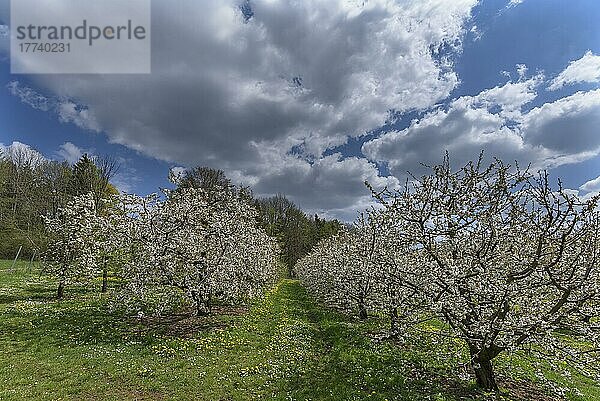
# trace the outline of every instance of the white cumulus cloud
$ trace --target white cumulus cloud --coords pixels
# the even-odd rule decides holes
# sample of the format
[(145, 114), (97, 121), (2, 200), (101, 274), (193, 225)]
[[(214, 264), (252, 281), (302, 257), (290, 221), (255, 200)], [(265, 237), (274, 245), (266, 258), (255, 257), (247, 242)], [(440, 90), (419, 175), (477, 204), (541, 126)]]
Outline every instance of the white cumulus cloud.
[(386, 163), (392, 172), (399, 177), (405, 176), (407, 170), (417, 174), (423, 171), (419, 163), (437, 164), (445, 151), (449, 151), (455, 164), (463, 164), (477, 157), (484, 148), (488, 156), (501, 158), (505, 160), (515, 160), (526, 161), (535, 150), (525, 142), (519, 131), (512, 127), (523, 119), (522, 107), (536, 98), (536, 89), (542, 81), (542, 75), (537, 75), (527, 80), (507, 83), (484, 91), (475, 96), (466, 96), (453, 100), (447, 108), (439, 109), (426, 114), (422, 119), (414, 121), (405, 130), (389, 132), (364, 144), (361, 151), (370, 159)]
[(566, 69), (561, 72), (557, 77), (553, 79), (548, 89), (551, 90), (556, 90), (561, 88), (566, 85), (585, 82), (594, 83), (600, 82), (600, 56), (594, 55), (591, 51), (587, 51), (582, 58), (570, 62)]
[(78, 105), (71, 101), (63, 101), (57, 104), (56, 111), (61, 122), (66, 123), (72, 123), (83, 129), (98, 132), (100, 131), (100, 127), (93, 114), (86, 108)]
[[(241, 13), (238, 0), (183, 0), (176, 2), (154, 2), (153, 13), (162, 17), (152, 22), (154, 73), (147, 75), (70, 76), (66, 75), (30, 77), (38, 91), (61, 100), (60, 107), (48, 106), (60, 119), (94, 131), (104, 131), (110, 141), (173, 164), (210, 166), (223, 169), (233, 178), (255, 186), (263, 194), (278, 192), (280, 183), (290, 183), (292, 196), (303, 206), (319, 208), (314, 200), (323, 194), (325, 207), (343, 209), (362, 202), (365, 190), (361, 179), (382, 180), (375, 165), (367, 161), (322, 156), (326, 149), (344, 143), (349, 136), (359, 136), (382, 125), (391, 111), (425, 110), (446, 98), (460, 82), (447, 51), (458, 51), (476, 0), (410, 0), (400, 3), (382, 0), (364, 2), (352, 0), (322, 1), (255, 0), (249, 3), (253, 15)], [(43, 100), (28, 96), (22, 101), (45, 108)], [(291, 154), (293, 149), (302, 149), (300, 157)]]
[(82, 156), (84, 152), (82, 149), (70, 142), (65, 142), (67, 143), (62, 144), (59, 149), (56, 153), (59, 157), (68, 162), (72, 164), (76, 163)]
[(526, 165), (531, 163), (534, 168), (552, 168), (560, 165), (579, 162), (600, 155), (600, 137), (597, 130), (600, 125), (600, 89), (586, 92), (579, 92), (524, 112), (523, 106), (537, 98), (536, 88), (543, 82), (540, 75), (527, 80), (514, 83), (510, 82), (503, 86), (483, 91), (476, 96), (467, 96), (456, 99), (445, 109), (440, 109), (427, 114), (421, 120), (415, 121), (406, 129), (387, 133), (364, 144), (362, 150), (369, 159), (386, 163), (396, 176), (401, 177), (409, 170), (414, 173), (420, 173), (419, 163), (435, 164), (439, 161), (444, 151), (449, 151), (454, 163), (458, 166), (476, 158), (483, 149), (488, 157), (498, 157), (509, 162), (514, 160)]
[(88, 108), (75, 103), (67, 98), (49, 97), (42, 94), (30, 87), (22, 84), (18, 81), (11, 81), (6, 86), (9, 92), (20, 99), (23, 103), (37, 110), (55, 113), (60, 121), (64, 123), (72, 123), (83, 129), (98, 132), (100, 131), (99, 125), (95, 117)]
[(600, 176), (583, 184), (579, 189), (584, 192), (600, 192)]
[(507, 3), (507, 8), (510, 8), (515, 7), (519, 5), (525, 1), (523, 0), (509, 0), (508, 5)]

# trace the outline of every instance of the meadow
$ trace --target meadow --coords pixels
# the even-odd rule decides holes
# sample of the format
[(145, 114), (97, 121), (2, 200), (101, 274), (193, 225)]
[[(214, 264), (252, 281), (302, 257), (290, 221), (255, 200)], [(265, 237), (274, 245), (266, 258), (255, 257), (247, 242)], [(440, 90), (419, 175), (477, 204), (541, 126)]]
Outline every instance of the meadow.
[[(106, 295), (98, 293), (99, 282), (69, 289), (62, 301), (55, 300), (55, 281), (39, 273), (36, 265), (30, 270), (27, 262), (19, 262), (14, 272), (10, 272), (11, 260), (0, 263), (0, 400), (8, 400), (281, 400), (455, 400), (486, 399), (494, 397), (476, 390), (472, 382), (458, 373), (464, 361), (456, 357), (456, 345), (432, 343), (425, 337), (400, 344), (384, 338), (386, 319), (375, 317), (363, 322), (320, 307), (311, 300), (298, 281), (284, 279), (253, 304), (242, 307), (218, 307), (214, 316), (196, 317), (184, 310), (179, 314), (157, 318), (137, 318), (120, 315), (109, 308)], [(537, 385), (528, 358), (515, 358), (500, 361), (502, 398), (509, 400), (556, 400)], [(574, 388), (566, 396), (572, 400), (600, 400), (600, 388), (594, 383), (576, 375), (569, 379), (556, 377), (556, 381)]]

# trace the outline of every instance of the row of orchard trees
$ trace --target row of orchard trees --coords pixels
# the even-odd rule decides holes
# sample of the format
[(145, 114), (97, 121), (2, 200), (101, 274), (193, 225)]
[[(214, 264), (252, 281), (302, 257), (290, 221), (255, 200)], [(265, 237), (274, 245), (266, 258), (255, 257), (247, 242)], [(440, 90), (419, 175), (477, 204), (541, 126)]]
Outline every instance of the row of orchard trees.
[(235, 302), (252, 297), (275, 282), (278, 271), (278, 244), (258, 225), (257, 212), (248, 196), (243, 191), (214, 184), (210, 189), (180, 186), (177, 190), (165, 190), (162, 197), (155, 195), (144, 197), (124, 194), (105, 201), (105, 207), (98, 213), (92, 193), (76, 197), (55, 215), (46, 219), (46, 226), (50, 236), (50, 242), (46, 256), (46, 270), (58, 278), (58, 298), (62, 297), (66, 286), (82, 279), (88, 279), (106, 270), (107, 263), (116, 267), (115, 274), (119, 282), (117, 293), (118, 304), (139, 312), (151, 311), (156, 312), (181, 301), (193, 304), (198, 315), (209, 314), (214, 302)]
[[(431, 173), (420, 178), (413, 177), (401, 190), (373, 193), (380, 205), (360, 218), (353, 227), (325, 240), (297, 264), (297, 273), (308, 289), (326, 304), (348, 311), (357, 311), (363, 319), (370, 313), (389, 313), (393, 334), (398, 335), (419, 328), (424, 320), (444, 321), (452, 335), (464, 340), (478, 386), (487, 389), (498, 390), (491, 362), (499, 355), (527, 347), (545, 357), (560, 356), (574, 362), (572, 366), (598, 378), (598, 358), (600, 354), (600, 217), (597, 197), (585, 200), (560, 185), (552, 190), (546, 173), (531, 174), (496, 160), (487, 167), (482, 166), (482, 158), (457, 171), (451, 170), (447, 156), (443, 164), (432, 168)], [(570, 346), (560, 333), (577, 337), (577, 347)]]

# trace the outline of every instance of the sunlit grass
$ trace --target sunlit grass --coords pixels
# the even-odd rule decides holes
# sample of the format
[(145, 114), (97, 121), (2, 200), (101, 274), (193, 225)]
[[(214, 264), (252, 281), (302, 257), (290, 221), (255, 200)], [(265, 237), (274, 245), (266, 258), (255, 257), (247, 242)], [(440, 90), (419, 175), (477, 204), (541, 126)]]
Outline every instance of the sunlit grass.
[[(54, 300), (55, 283), (34, 269), (29, 273), (27, 263), (20, 263), (14, 274), (6, 271), (11, 262), (0, 262), (0, 400), (250, 400), (254, 399), (275, 400), (437, 400), (484, 399), (483, 395), (474, 390), (471, 381), (460, 379), (456, 373), (458, 361), (449, 357), (444, 345), (426, 341), (400, 345), (389, 341), (373, 341), (372, 333), (382, 332), (385, 320), (376, 318), (363, 322), (320, 308), (312, 302), (297, 281), (284, 280), (246, 309), (233, 311), (206, 318), (197, 318), (183, 314), (168, 319), (140, 321), (109, 311), (106, 295), (100, 294), (96, 284), (87, 287), (69, 288), (63, 301)], [(558, 376), (555, 380), (577, 386), (583, 395), (570, 397), (579, 400), (600, 399), (596, 385), (579, 378), (564, 379)], [(531, 365), (525, 357), (499, 363), (503, 375), (513, 366), (520, 368), (516, 379), (531, 380)]]

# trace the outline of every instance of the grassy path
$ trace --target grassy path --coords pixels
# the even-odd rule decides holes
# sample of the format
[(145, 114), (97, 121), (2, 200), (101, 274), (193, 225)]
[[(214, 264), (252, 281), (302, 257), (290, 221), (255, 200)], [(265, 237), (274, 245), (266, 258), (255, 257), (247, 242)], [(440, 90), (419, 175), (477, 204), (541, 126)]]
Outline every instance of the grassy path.
[[(0, 400), (148, 400), (177, 399), (181, 400), (312, 399), (350, 400), (355, 399), (412, 399), (419, 386), (405, 381), (403, 363), (390, 348), (373, 344), (365, 338), (357, 323), (315, 307), (297, 281), (285, 280), (252, 307), (248, 313), (219, 315), (208, 319), (181, 317), (173, 321), (147, 322), (142, 326), (110, 313), (99, 294), (92, 292), (73, 293), (60, 303), (53, 300), (53, 284), (46, 279), (22, 272), (0, 277)], [(422, 386), (435, 393), (436, 389), (429, 381), (423, 381)]]
[[(271, 301), (278, 317), (279, 333), (274, 336), (272, 342), (288, 344), (282, 356), (295, 355), (295, 359), (286, 359), (289, 373), (285, 379), (284, 387), (286, 396), (296, 399), (360, 400), (425, 399), (455, 399), (447, 392), (457, 390), (461, 393), (463, 389), (457, 387), (452, 389), (432, 380), (436, 375), (435, 371), (426, 372), (419, 363), (417, 354), (412, 354), (418, 359), (410, 360), (404, 357), (398, 348), (389, 344), (372, 342), (368, 338), (367, 331), (375, 328), (368, 325), (319, 308), (308, 298), (304, 289), (295, 281), (286, 280), (281, 285)], [(430, 369), (435, 370), (435, 361), (430, 361)], [(440, 370), (439, 375), (440, 380), (443, 376)]]
[(59, 303), (53, 300), (54, 283), (33, 274), (23, 272), (9, 275), (0, 272), (0, 400), (254, 400), (448, 400), (471, 399), (475, 396), (466, 383), (455, 379), (456, 361), (448, 361), (444, 352), (434, 352), (436, 344), (396, 346), (387, 342), (370, 341), (369, 333), (378, 329), (376, 319), (365, 323), (322, 309), (314, 304), (297, 281), (284, 280), (246, 311), (227, 309), (210, 318), (198, 318), (182, 315), (160, 320), (148, 320), (141, 324), (110, 312), (104, 299), (95, 291), (70, 291), (67, 299)]

